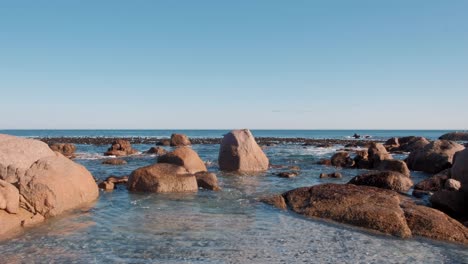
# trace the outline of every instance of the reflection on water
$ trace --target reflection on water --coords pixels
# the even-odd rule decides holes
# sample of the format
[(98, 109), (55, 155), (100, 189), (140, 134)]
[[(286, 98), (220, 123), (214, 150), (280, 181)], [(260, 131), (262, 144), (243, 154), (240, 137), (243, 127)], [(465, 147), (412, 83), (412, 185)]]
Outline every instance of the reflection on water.
[[(331, 155), (332, 151), (291, 145), (271, 147), (266, 150), (273, 164), (284, 165), (299, 165), (302, 169), (300, 176), (292, 179), (277, 178), (271, 171), (260, 176), (237, 177), (227, 174), (218, 173), (222, 192), (201, 191), (195, 194), (130, 194), (121, 186), (113, 192), (101, 192), (101, 197), (93, 208), (82, 213), (50, 219), (46, 224), (31, 230), (22, 236), (0, 244), (0, 263), (56, 262), (61, 263), (159, 263), (201, 262), (206, 263), (280, 263), (303, 262), (321, 263), (334, 262), (359, 263), (400, 263), (404, 262), (419, 263), (462, 263), (468, 259), (467, 247), (421, 239), (403, 240), (396, 238), (372, 234), (353, 228), (317, 220), (306, 219), (293, 213), (281, 211), (258, 202), (259, 197), (299, 187), (326, 182), (346, 182), (359, 172), (355, 170), (343, 170), (344, 179), (318, 179), (320, 172), (334, 172), (333, 168), (314, 165), (315, 161)], [(128, 162), (126, 166), (114, 166), (102, 165), (100, 159), (81, 159), (77, 160), (88, 168), (96, 178), (103, 179), (110, 175), (126, 175), (136, 168), (155, 162), (155, 157), (145, 156), (125, 157)], [(204, 160), (216, 161), (218, 146), (194, 146)], [(92, 146), (78, 146), (81, 153), (102, 153), (102, 149)], [(151, 146), (137, 145), (138, 150), (146, 150)], [(417, 174), (417, 182), (424, 174)]]

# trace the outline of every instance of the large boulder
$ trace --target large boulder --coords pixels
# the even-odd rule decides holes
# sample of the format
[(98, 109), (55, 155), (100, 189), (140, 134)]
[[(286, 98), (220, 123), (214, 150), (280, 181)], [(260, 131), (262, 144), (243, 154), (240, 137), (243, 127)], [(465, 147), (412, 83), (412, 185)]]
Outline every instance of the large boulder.
[(383, 144), (379, 143), (372, 142), (369, 147), (368, 150), (368, 159), (370, 163), (370, 167), (373, 168), (378, 166), (381, 161), (386, 160), (393, 159), (392, 155), (389, 153), (387, 151)]
[(452, 132), (444, 134), (440, 137), (439, 138), (439, 139), (444, 140), (461, 141), (468, 141), (468, 132)]
[(422, 149), (411, 152), (406, 161), (408, 168), (412, 170), (421, 171), (429, 173), (437, 173), (452, 166), (452, 161), (455, 153), (464, 149), (464, 146), (454, 142), (445, 140), (437, 140), (427, 145)]
[(350, 180), (349, 184), (361, 185), (370, 186), (387, 189), (399, 192), (407, 192), (413, 185), (413, 183), (409, 177), (400, 173), (393, 171), (381, 171), (377, 172), (372, 172), (363, 174), (355, 177)]
[(55, 155), (46, 143), (36, 140), (21, 138), (8, 135), (0, 134), (0, 178), (10, 183), (16, 183), (20, 177), (22, 177), (34, 162), (41, 158)]
[(354, 158), (355, 167), (359, 169), (370, 169), (372, 165), (369, 160), (368, 156), (368, 150), (366, 149), (362, 150), (358, 150), (356, 151), (356, 155)]
[(392, 159), (394, 160), (384, 160), (378, 163), (377, 167), (374, 169), (381, 171), (393, 171), (398, 172), (408, 177), (410, 177), (410, 171), (407, 166), (407, 165), (404, 161), (400, 160)]
[(54, 151), (58, 152), (65, 156), (69, 158), (73, 158), (75, 155), (76, 147), (74, 144), (68, 143), (55, 143), (50, 145), (50, 148)]
[(336, 152), (331, 158), (331, 163), (333, 166), (340, 167), (345, 167), (343, 168), (351, 167), (354, 165), (354, 161), (350, 156), (348, 152), (344, 151), (338, 151), (340, 152)]
[(156, 192), (160, 193), (175, 192), (196, 192), (198, 188), (197, 181), (195, 175), (189, 173), (184, 167), (166, 163), (158, 163), (156, 164), (140, 168), (132, 172), (129, 177), (127, 187), (130, 191), (145, 192)]
[(452, 216), (457, 217), (463, 217), (468, 216), (468, 194), (463, 192), (447, 190), (439, 190), (433, 194), (430, 198), (430, 203), (431, 201), (433, 207), (442, 211)]
[(399, 145), (398, 149), (395, 150), (406, 152), (412, 152), (423, 148), (430, 143), (427, 139), (423, 137), (409, 136), (407, 137), (402, 137), (398, 139)]
[(158, 157), (158, 163), (167, 163), (176, 165), (184, 167), (190, 173), (195, 173), (200, 172), (207, 171), (206, 165), (201, 159), (197, 153), (189, 147), (178, 147), (173, 151)]
[(175, 133), (171, 135), (170, 144), (172, 146), (187, 146), (191, 145), (191, 143), (189, 139), (186, 135), (182, 134), (177, 134)]
[(61, 213), (91, 202), (95, 200), (98, 196), (98, 189), (93, 177), (89, 171), (83, 166), (76, 163), (56, 152), (54, 155), (40, 159), (33, 164), (23, 177), (20, 178), (19, 185), (19, 189), (20, 193), (33, 208), (33, 213), (37, 212), (46, 217), (55, 216)]
[(248, 129), (241, 130), (234, 130), (225, 135), (221, 143), (218, 162), (219, 166), (222, 171), (251, 172), (258, 172), (267, 170), (269, 166), (269, 160), (265, 154), (256, 142), (254, 137)]
[(286, 192), (282, 194), (262, 199), (266, 203), (274, 205), (282, 209), (290, 209), (295, 212), (311, 218), (323, 218), (380, 232), (405, 238), (413, 236), (423, 236), (428, 238), (468, 244), (468, 229), (460, 223), (441, 212), (427, 207), (418, 205), (394, 191), (365, 186), (358, 186), (350, 184), (323, 184), (310, 187), (303, 187)]
[(461, 183), (461, 190), (467, 193), (468, 193), (468, 149), (464, 149), (463, 151), (456, 153), (456, 154), (453, 165), (451, 169), (451, 177)]
[(132, 148), (131, 144), (129, 141), (121, 139), (116, 139), (118, 140), (114, 141), (108, 151), (104, 153), (104, 155), (109, 156), (125, 156), (134, 154), (138, 153), (138, 151)]

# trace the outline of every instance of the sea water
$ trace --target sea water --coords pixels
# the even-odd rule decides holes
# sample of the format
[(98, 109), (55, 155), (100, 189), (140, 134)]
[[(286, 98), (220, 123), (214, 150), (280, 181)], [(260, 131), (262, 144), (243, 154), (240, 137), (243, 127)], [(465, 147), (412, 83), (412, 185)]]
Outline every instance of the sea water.
[[(285, 145), (281, 144), (264, 149), (272, 164), (301, 167), (300, 176), (290, 179), (275, 176), (275, 169), (258, 176), (235, 176), (219, 172), (216, 164), (219, 145), (193, 145), (203, 160), (210, 163), (209, 170), (217, 173), (222, 191), (217, 192), (201, 190), (193, 194), (150, 194), (130, 193), (122, 186), (111, 192), (100, 192), (100, 197), (91, 208), (47, 220), (45, 224), (28, 230), (16, 238), (0, 243), (0, 263), (468, 263), (468, 248), (464, 246), (421, 238), (403, 239), (373, 233), (360, 229), (327, 221), (306, 218), (292, 212), (282, 211), (260, 202), (260, 197), (283, 192), (294, 188), (330, 182), (345, 183), (362, 171), (351, 169), (339, 170), (343, 175), (343, 179), (320, 179), (318, 174), (335, 172), (335, 168), (315, 164), (318, 160), (329, 157), (342, 146), (323, 148), (291, 144)], [(75, 161), (87, 167), (95, 177), (102, 180), (111, 175), (125, 176), (137, 168), (155, 163), (157, 157), (150, 155), (136, 155), (123, 158), (129, 163), (123, 166), (101, 165), (104, 158), (102, 154), (108, 146), (77, 145), (78, 156)], [(19, 131), (21, 136), (104, 136), (96, 131), (68, 131), (64, 133), (53, 131)], [(151, 132), (106, 131), (106, 136), (166, 136), (178, 131)], [(332, 137), (323, 132), (294, 132), (264, 131), (264, 136), (281, 136), (286, 137), (306, 135), (327, 138)], [(224, 131), (211, 131), (207, 133), (197, 132), (187, 133), (192, 136), (209, 137), (221, 136)], [(435, 139), (443, 133), (417, 131), (413, 133)], [(429, 176), (421, 173), (412, 172), (413, 181), (417, 182)], [(338, 131), (333, 137), (346, 137), (356, 131)], [(357, 131), (356, 133), (391, 136), (400, 136), (389, 132), (365, 133)], [(142, 153), (152, 145), (133, 145)], [(401, 132), (406, 135), (414, 134)]]

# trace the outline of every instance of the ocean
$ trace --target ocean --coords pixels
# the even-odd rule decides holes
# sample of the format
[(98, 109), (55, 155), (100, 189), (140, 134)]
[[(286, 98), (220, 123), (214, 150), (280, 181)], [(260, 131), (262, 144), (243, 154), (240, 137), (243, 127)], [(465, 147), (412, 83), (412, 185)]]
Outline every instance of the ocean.
[[(309, 219), (288, 211), (282, 211), (260, 202), (258, 198), (300, 187), (330, 182), (345, 183), (364, 170), (340, 169), (343, 179), (319, 179), (320, 173), (332, 173), (338, 169), (315, 164), (318, 160), (330, 157), (338, 149), (344, 147), (338, 145), (326, 148), (293, 144), (280, 144), (266, 148), (265, 152), (273, 165), (295, 165), (301, 167), (300, 176), (290, 179), (276, 177), (277, 169), (273, 169), (258, 176), (234, 176), (219, 172), (216, 164), (219, 146), (198, 144), (192, 147), (208, 165), (208, 169), (217, 174), (222, 190), (218, 192), (201, 190), (193, 194), (153, 194), (129, 193), (122, 185), (111, 192), (100, 192), (100, 197), (90, 209), (50, 219), (44, 224), (8, 241), (0, 242), (0, 263), (300, 263), (468, 263), (468, 249), (464, 246), (420, 238), (404, 239), (377, 234), (349, 226), (316, 219)], [(173, 132), (184, 133), (191, 137), (221, 137), (228, 130), (2, 130), (0, 132), (25, 137), (167, 137)], [(155, 163), (157, 158), (153, 155), (142, 154), (124, 157), (128, 164), (123, 166), (111, 166), (102, 164), (107, 146), (87, 145), (77, 145), (77, 157), (75, 161), (83, 165), (98, 179), (102, 180), (111, 175), (121, 176), (130, 174), (135, 169)], [(355, 133), (378, 139), (414, 135), (435, 139), (449, 131), (420, 130), (253, 130), (255, 136), (264, 137), (349, 138)], [(412, 171), (412, 181), (417, 182), (430, 175)], [(142, 152), (153, 146), (146, 144), (137, 144), (133, 147)], [(396, 155), (396, 158), (403, 159), (406, 155)]]

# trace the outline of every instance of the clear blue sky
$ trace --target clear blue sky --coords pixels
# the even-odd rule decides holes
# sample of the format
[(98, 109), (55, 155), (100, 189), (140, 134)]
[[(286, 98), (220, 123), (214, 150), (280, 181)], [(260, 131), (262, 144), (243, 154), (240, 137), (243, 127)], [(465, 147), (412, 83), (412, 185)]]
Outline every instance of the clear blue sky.
[(107, 1), (44, 1), (0, 0), (0, 128), (244, 128), (317, 129), (468, 129), (468, 1), (413, 0), (365, 1), (300, 1), (250, 0), (220, 1), (189, 0)]

